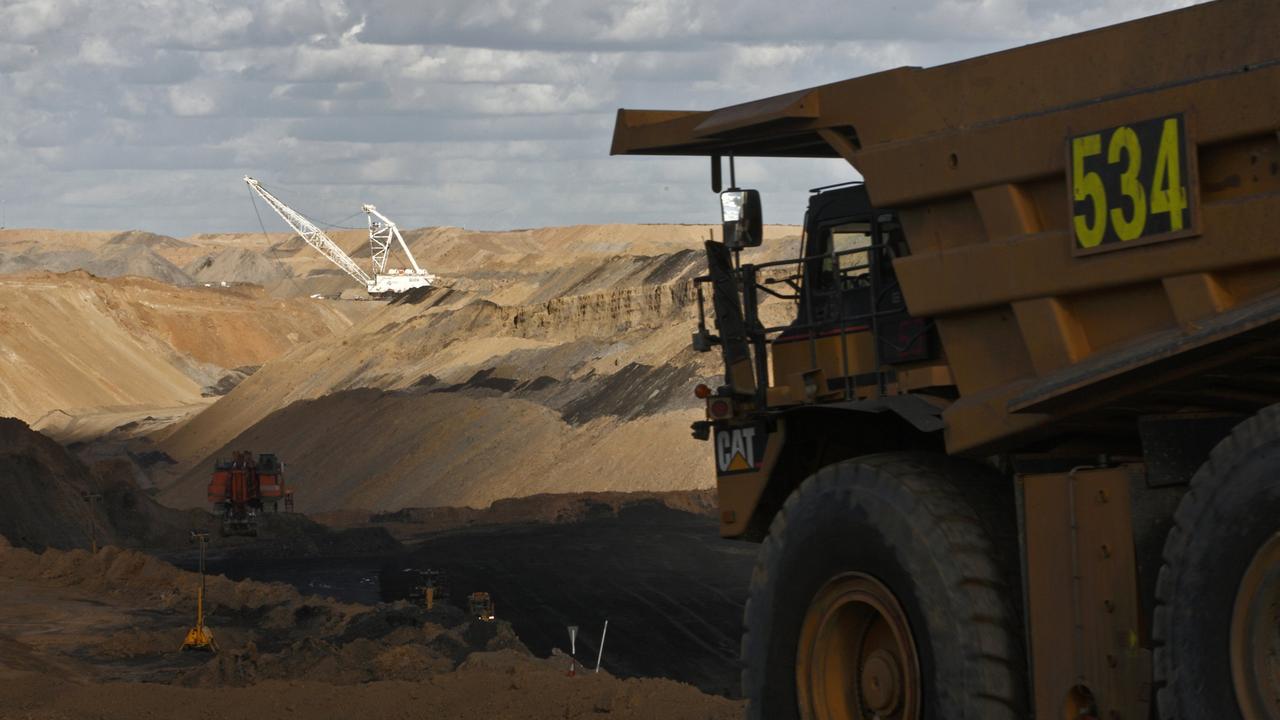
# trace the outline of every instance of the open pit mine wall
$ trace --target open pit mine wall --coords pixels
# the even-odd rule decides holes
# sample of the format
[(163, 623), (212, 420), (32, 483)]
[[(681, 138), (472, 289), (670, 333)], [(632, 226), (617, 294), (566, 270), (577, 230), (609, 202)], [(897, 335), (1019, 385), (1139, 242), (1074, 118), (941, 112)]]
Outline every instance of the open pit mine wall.
[(690, 317), (696, 302), (696, 293), (692, 279), (667, 285), (642, 286), (555, 299), (535, 305), (499, 308), (499, 316), (510, 323), (513, 335), (534, 339), (542, 338), (607, 336), (636, 329), (653, 327), (676, 318)]
[[(177, 457), (187, 452), (181, 477), (167, 487), (161, 499), (179, 507), (199, 506), (212, 459), (238, 449), (271, 450), (287, 460), (301, 511), (358, 507), (386, 511), (408, 506), (486, 505), (496, 499), (545, 492), (694, 489), (707, 486), (712, 478), (705, 446), (689, 438), (688, 424), (699, 416), (690, 388), (699, 380), (713, 380), (720, 372), (718, 355), (693, 353), (688, 344), (697, 310), (692, 261), (686, 278), (659, 285), (638, 285), (516, 306), (501, 306), (482, 300), (439, 298), (419, 305), (393, 304), (340, 340), (326, 340), (332, 352), (314, 345), (269, 364), (169, 439), (164, 448)], [(334, 432), (343, 433), (342, 453), (332, 449)], [(304, 395), (281, 395), (295, 392), (304, 376), (310, 385)], [(503, 337), (530, 341), (504, 344)]]
[[(694, 278), (690, 278), (659, 285), (643, 285), (557, 298), (542, 303), (514, 306), (491, 305), (493, 316), (484, 318), (487, 325), (500, 334), (538, 340), (608, 339), (634, 330), (678, 327), (685, 336), (684, 348), (688, 349), (688, 337), (694, 330), (697, 317), (697, 299)], [(766, 298), (761, 302), (762, 312), (777, 312), (785, 303)], [(717, 353), (705, 355), (707, 368), (715, 368), (720, 361)], [(711, 312), (709, 291), (704, 290), (708, 295), (706, 302), (707, 313)]]

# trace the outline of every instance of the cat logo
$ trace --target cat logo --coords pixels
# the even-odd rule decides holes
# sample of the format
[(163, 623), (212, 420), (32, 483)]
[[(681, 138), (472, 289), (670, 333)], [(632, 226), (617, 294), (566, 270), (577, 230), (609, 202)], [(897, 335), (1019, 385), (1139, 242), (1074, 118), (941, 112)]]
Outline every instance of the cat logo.
[(766, 436), (758, 432), (756, 427), (743, 427), (716, 431), (715, 448), (718, 474), (723, 475), (754, 471), (761, 467)]

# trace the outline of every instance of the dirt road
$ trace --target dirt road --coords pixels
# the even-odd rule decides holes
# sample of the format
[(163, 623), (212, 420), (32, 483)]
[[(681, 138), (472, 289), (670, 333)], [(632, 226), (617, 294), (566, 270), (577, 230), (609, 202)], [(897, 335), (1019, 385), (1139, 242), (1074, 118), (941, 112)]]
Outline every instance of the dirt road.
[(422, 682), (392, 681), (340, 686), (301, 680), (265, 682), (246, 688), (198, 689), (135, 683), (74, 684), (46, 674), (0, 675), (0, 718), (30, 720), (243, 720), (247, 718), (304, 718), (308, 720), (405, 720), (428, 717), (474, 720), (501, 718), (551, 720), (605, 717), (620, 720), (733, 720), (742, 716), (741, 704), (700, 694), (693, 688), (659, 680), (619, 680), (607, 676), (570, 678), (547, 661), (527, 661), (506, 653), (480, 653), (454, 672)]

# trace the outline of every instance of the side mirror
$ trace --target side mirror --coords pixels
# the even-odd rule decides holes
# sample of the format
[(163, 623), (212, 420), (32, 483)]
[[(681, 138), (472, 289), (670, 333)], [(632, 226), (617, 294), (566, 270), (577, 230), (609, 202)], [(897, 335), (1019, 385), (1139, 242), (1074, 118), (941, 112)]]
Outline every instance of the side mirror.
[(731, 189), (720, 194), (722, 210), (723, 232), (724, 244), (731, 249), (740, 249), (746, 247), (755, 247), (761, 245), (763, 238), (763, 228), (760, 196), (758, 190), (745, 190)]
[(692, 349), (697, 352), (710, 352), (717, 341), (705, 328), (701, 328), (692, 334), (691, 343)]

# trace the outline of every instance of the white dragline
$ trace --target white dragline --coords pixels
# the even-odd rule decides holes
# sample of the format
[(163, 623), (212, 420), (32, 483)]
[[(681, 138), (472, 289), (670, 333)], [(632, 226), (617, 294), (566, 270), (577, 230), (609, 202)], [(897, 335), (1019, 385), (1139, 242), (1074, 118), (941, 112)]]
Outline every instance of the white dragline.
[[(373, 205), (364, 205), (362, 209), (368, 217), (373, 276), (367, 273), (317, 226), (304, 216), (285, 204), (265, 189), (253, 177), (245, 176), (244, 181), (258, 195), (305, 241), (367, 289), (370, 294), (398, 293), (421, 287), (433, 286), (436, 277), (419, 266), (395, 224), (377, 211)], [(392, 238), (397, 240), (412, 268), (388, 268), (387, 264)]]

